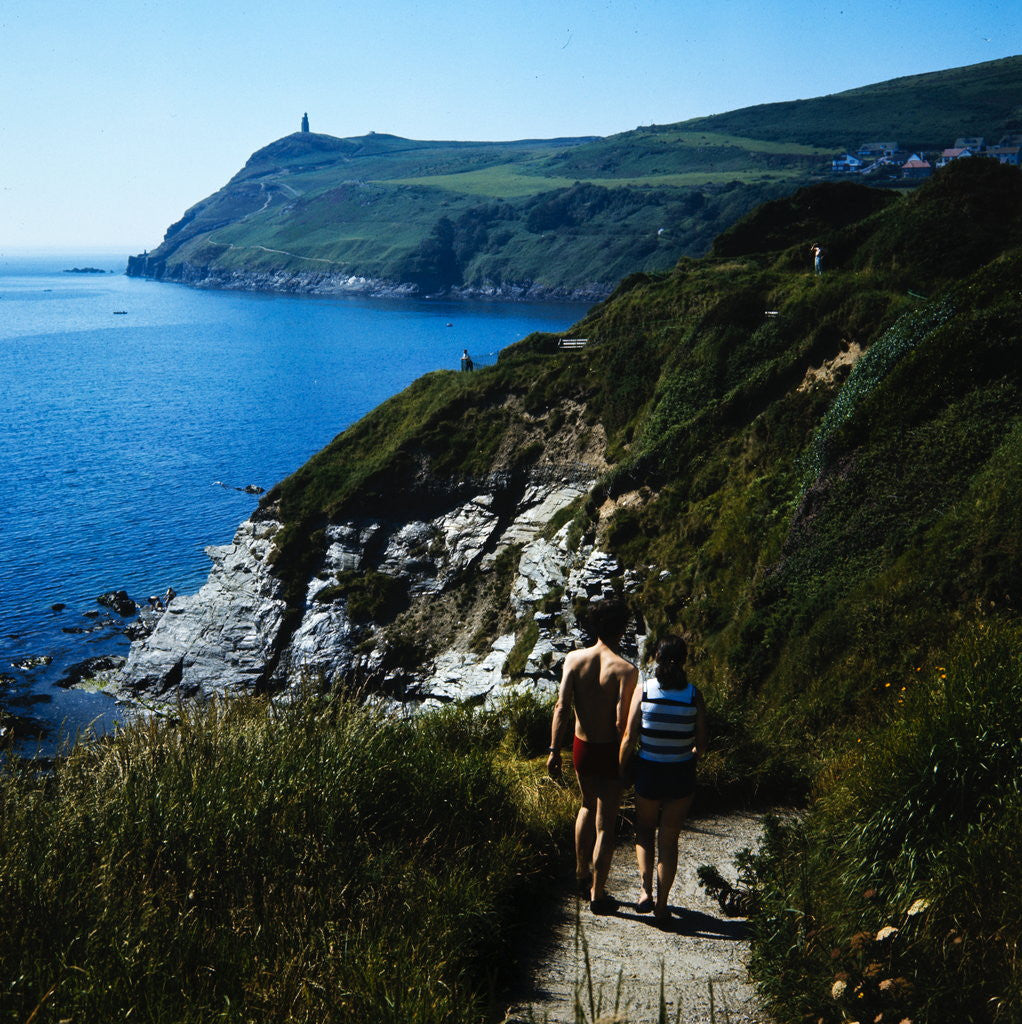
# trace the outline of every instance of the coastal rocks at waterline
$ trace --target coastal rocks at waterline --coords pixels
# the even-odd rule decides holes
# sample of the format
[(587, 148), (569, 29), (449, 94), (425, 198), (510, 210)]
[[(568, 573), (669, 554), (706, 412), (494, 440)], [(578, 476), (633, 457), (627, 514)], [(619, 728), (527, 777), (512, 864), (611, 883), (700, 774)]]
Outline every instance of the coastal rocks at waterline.
[(159, 697), (173, 689), (178, 696), (249, 693), (264, 680), (266, 667), (273, 656), (285, 609), (280, 581), (270, 572), (269, 556), (278, 524), (245, 522), (239, 529), (232, 544), (205, 549), (214, 562), (207, 584), (195, 595), (174, 597), (150, 636), (134, 643), (117, 685), (135, 693)]
[(96, 598), (97, 603), (114, 611), (119, 615), (126, 618), (136, 614), (138, 607), (135, 601), (123, 590), (105, 592)]
[[(198, 288), (263, 292), (292, 295), (327, 296), (356, 296), (394, 298), (438, 297), (425, 295), (418, 284), (377, 278), (338, 270), (300, 270), (287, 266), (265, 269), (244, 269), (195, 264), (185, 261), (169, 263), (148, 253), (128, 257), (126, 276), (182, 283)], [(525, 301), (569, 301), (592, 302), (604, 300), (613, 290), (614, 282), (596, 282), (582, 287), (555, 287), (532, 281), (453, 286), (438, 293), (451, 300), (474, 299)]]
[(121, 655), (101, 655), (88, 658), (71, 666), (67, 669), (55, 684), (60, 687), (66, 689), (79, 686), (85, 681), (89, 681), (98, 686), (108, 678), (110, 673), (117, 671), (124, 665), (126, 658)]
[[(610, 556), (590, 545), (569, 547), (567, 524), (550, 537), (544, 531), (552, 518), (587, 493), (592, 480), (529, 480), (511, 495), (497, 483), (427, 519), (345, 521), (326, 526), (323, 559), (307, 581), (301, 609), (286, 609), (282, 580), (274, 573), (270, 555), (281, 525), (266, 508), (259, 519), (242, 523), (231, 545), (207, 549), (214, 562), (207, 582), (195, 596), (178, 597), (148, 638), (135, 642), (114, 687), (121, 696), (168, 702), (179, 697), (211, 697), (265, 690), (277, 692), (356, 679), (396, 700), (427, 705), (452, 701), (488, 702), (519, 687), (546, 692), (555, 689), (562, 655), (587, 640), (573, 613), (573, 599), (609, 596), (614, 582), (627, 590), (637, 582)], [(441, 601), (469, 576), (484, 578), (513, 557), (510, 592), (502, 599), (514, 614), (515, 629), (494, 635), (485, 650), (470, 642), (467, 627), (420, 661), (394, 668), (387, 625), (393, 618), (370, 603), (359, 604), (351, 581), (374, 580), (386, 594), (396, 593), (411, 612)]]

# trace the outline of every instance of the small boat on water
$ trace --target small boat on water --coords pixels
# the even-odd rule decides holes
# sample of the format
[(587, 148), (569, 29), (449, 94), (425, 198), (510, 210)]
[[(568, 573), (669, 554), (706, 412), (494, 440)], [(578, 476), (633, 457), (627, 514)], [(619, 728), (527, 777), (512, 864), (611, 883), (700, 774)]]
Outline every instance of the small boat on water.
[(116, 310), (118, 311), (113, 311), (113, 315), (126, 315), (128, 311), (120, 310)]

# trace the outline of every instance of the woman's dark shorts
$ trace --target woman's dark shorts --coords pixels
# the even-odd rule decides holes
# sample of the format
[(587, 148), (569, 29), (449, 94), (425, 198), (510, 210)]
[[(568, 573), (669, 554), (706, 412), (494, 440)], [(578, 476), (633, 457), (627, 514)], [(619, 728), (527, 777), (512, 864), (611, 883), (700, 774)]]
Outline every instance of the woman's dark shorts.
[(649, 761), (640, 756), (635, 759), (634, 787), (637, 795), (646, 799), (657, 800), (670, 800), (681, 799), (691, 796), (695, 791), (696, 763), (694, 758), (688, 761), (671, 763)]

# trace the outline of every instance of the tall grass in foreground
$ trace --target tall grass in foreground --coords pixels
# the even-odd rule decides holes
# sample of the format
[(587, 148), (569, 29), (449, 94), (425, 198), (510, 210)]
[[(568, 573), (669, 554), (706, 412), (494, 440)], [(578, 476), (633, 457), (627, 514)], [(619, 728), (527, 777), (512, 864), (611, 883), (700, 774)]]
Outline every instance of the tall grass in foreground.
[(965, 629), (949, 646), (949, 660), (919, 665), (898, 691), (886, 720), (877, 730), (863, 731), (850, 751), (834, 759), (805, 818), (769, 831), (763, 852), (749, 863), (762, 889), (763, 909), (755, 920), (753, 971), (780, 1021), (792, 1021), (957, 1024), (1022, 1021), (1022, 739), (1022, 630), (1017, 626), (982, 621)]
[(543, 853), (568, 835), (561, 799), (539, 800), (536, 771), (508, 754), (548, 712), (525, 703), (493, 715), (456, 710), (398, 721), (342, 699), (316, 699), (284, 708), (249, 699), (218, 707), (183, 709), (176, 723), (153, 720), (129, 727), (111, 741), (82, 743), (45, 776), (29, 762), (13, 762), (0, 772), (0, 1021), (190, 1021), (386, 1022), (479, 1021), (490, 1011), (487, 1000), (528, 901), (522, 899), (541, 873)]

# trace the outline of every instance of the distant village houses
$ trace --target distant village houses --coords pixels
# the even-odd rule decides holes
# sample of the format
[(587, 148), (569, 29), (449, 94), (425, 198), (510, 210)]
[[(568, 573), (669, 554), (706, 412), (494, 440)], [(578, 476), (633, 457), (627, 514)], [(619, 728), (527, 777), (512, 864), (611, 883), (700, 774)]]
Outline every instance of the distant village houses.
[(985, 138), (961, 136), (952, 145), (938, 152), (907, 152), (900, 149), (897, 141), (864, 142), (855, 150), (842, 153), (831, 160), (831, 171), (836, 174), (855, 174), (868, 177), (887, 178), (899, 178), (909, 181), (925, 179), (936, 169), (941, 168), (955, 160), (976, 157), (995, 159), (1002, 163), (1017, 166), (1022, 165), (1022, 133), (1003, 136), (996, 145), (987, 146)]

